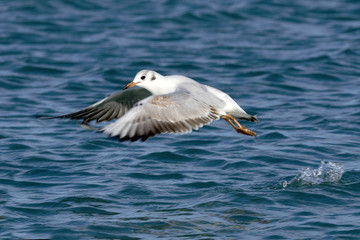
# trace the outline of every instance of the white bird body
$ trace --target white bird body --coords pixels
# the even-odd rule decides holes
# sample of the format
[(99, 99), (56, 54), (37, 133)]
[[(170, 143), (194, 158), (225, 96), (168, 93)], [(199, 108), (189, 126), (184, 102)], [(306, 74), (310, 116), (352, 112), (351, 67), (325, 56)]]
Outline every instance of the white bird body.
[[(135, 77), (133, 81), (136, 85), (144, 88), (151, 92), (154, 95), (159, 95), (168, 94), (180, 90), (184, 90), (189, 92), (193, 96), (201, 96), (206, 98), (201, 100), (205, 102), (216, 107), (222, 116), (223, 115), (230, 114), (236, 117), (241, 118), (246, 118), (250, 116), (227, 94), (217, 89), (207, 85), (201, 84), (194, 80), (185, 76), (179, 75), (162, 76), (162, 75), (156, 72), (148, 70), (141, 70)], [(141, 76), (144, 76), (149, 75), (148, 78), (156, 78), (155, 81), (141, 81)]]
[(235, 118), (256, 122), (257, 118), (248, 114), (227, 94), (215, 88), (201, 84), (190, 78), (179, 75), (164, 76), (154, 71), (148, 70), (141, 70), (135, 77), (124, 89), (130, 88), (134, 86), (141, 87), (131, 89), (114, 94), (80, 111), (73, 113), (56, 117), (54, 118), (61, 118), (82, 119), (85, 124), (96, 119), (97, 123), (106, 120), (118, 119), (100, 130), (121, 140), (128, 140), (135, 141), (140, 139), (144, 141), (149, 137), (164, 133), (186, 133), (210, 123), (214, 120), (218, 120), (221, 117), (231, 124), (238, 133), (254, 136), (257, 136), (254, 132), (242, 126)]

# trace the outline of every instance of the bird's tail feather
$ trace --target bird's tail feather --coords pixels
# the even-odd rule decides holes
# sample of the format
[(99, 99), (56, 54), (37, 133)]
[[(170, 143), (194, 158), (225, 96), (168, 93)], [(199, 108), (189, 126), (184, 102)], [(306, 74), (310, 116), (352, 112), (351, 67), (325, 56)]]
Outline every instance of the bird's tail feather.
[(245, 120), (253, 122), (258, 122), (258, 120), (257, 116), (253, 115), (255, 116), (248, 115), (248, 117), (239, 117), (240, 120)]

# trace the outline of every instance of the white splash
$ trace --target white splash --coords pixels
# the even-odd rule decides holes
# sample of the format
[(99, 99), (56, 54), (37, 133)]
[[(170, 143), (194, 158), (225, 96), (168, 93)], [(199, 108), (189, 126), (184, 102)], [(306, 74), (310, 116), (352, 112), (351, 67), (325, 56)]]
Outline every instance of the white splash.
[(290, 185), (295, 185), (299, 186), (306, 185), (317, 185), (323, 183), (333, 183), (338, 182), (341, 178), (345, 170), (343, 165), (338, 163), (321, 161), (320, 165), (317, 169), (305, 168), (300, 171), (294, 178), (289, 181), (284, 181), (280, 184), (285, 188)]

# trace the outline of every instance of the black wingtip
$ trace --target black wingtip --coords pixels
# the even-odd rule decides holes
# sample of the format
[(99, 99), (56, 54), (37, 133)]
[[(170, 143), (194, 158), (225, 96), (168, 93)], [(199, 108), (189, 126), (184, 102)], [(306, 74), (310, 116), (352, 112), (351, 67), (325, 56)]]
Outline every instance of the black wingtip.
[[(108, 135), (109, 138), (117, 140), (121, 142), (129, 141), (130, 142), (135, 142), (140, 140), (142, 142), (146, 141), (149, 137), (152, 137), (156, 135), (157, 134), (149, 134), (145, 135), (135, 135), (130, 137), (128, 136), (120, 137), (120, 135)], [(104, 128), (100, 128), (96, 130), (98, 131), (96, 132), (104, 133)]]
[(250, 121), (253, 122), (258, 122), (258, 120), (257, 116), (251, 116)]

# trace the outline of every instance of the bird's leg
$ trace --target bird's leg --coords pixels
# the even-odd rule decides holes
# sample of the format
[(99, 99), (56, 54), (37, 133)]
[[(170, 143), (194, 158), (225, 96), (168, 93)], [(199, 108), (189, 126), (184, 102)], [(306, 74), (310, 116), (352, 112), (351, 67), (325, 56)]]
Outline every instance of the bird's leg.
[(221, 116), (223, 118), (232, 125), (233, 128), (239, 133), (252, 136), (256, 136), (256, 133), (248, 129), (240, 124), (232, 115), (228, 114)]

